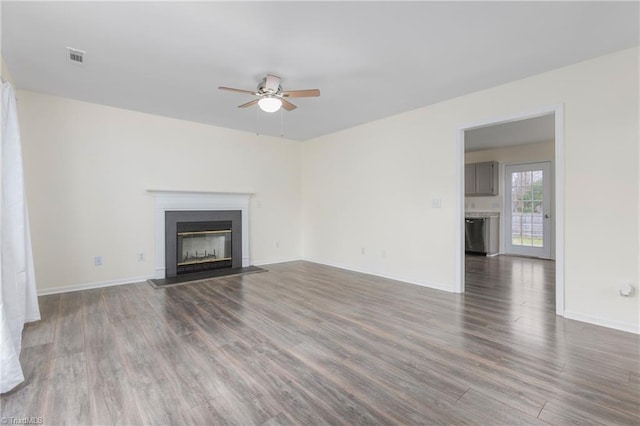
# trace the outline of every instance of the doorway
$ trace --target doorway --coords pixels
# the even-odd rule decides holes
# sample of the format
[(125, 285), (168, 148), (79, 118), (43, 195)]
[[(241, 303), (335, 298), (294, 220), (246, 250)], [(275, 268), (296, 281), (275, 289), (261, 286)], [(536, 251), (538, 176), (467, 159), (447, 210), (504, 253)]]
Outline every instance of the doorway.
[[(564, 281), (563, 198), (564, 171), (563, 164), (564, 143), (563, 134), (563, 105), (545, 107), (534, 111), (515, 114), (508, 116), (489, 119), (459, 127), (457, 146), (458, 180), (457, 217), (459, 225), (456, 230), (456, 282), (455, 291), (461, 293), (465, 292), (465, 239), (463, 224), (470, 205), (481, 203), (465, 200), (465, 141), (467, 133), (474, 130), (490, 128), (495, 126), (531, 122), (538, 118), (547, 117), (553, 120), (551, 130), (553, 145), (548, 164), (550, 179), (542, 179), (542, 186), (546, 181), (555, 182), (554, 191), (542, 189), (542, 194), (533, 193), (539, 189), (531, 187), (536, 185), (528, 184), (528, 195), (515, 200), (523, 203), (520, 212), (520, 226), (524, 219), (525, 226), (519, 230), (519, 239), (515, 239), (515, 249), (512, 253), (518, 250), (543, 249), (550, 248), (550, 254), (538, 253), (536, 257), (555, 258), (555, 310), (557, 315), (564, 315)], [(499, 195), (495, 199), (486, 199), (484, 205), (502, 211), (500, 245), (500, 251), (503, 255), (514, 247), (514, 240), (511, 229), (507, 238), (504, 228), (504, 211), (511, 212), (512, 208), (506, 209), (507, 201), (504, 195), (507, 189), (505, 181), (501, 179)], [(530, 222), (533, 229), (533, 212), (535, 208), (542, 209), (542, 221), (546, 220), (545, 214), (555, 219), (553, 228), (547, 225), (547, 235), (544, 234), (544, 227), (537, 231), (535, 240), (533, 231), (528, 231)], [(544, 212), (544, 207), (535, 206), (536, 198), (543, 196), (545, 192), (551, 196), (548, 204), (552, 206), (548, 213)], [(506, 165), (523, 164), (527, 162), (500, 163), (502, 176), (508, 175)], [(533, 172), (534, 170), (510, 170), (509, 173), (520, 173)], [(526, 192), (522, 185), (516, 185), (517, 191)], [(513, 225), (513, 215), (509, 215), (512, 227)], [(542, 232), (542, 236), (537, 237), (538, 231)], [(507, 248), (507, 239), (512, 247)], [(529, 218), (521, 219), (529, 213)], [(533, 174), (526, 176), (533, 179)]]

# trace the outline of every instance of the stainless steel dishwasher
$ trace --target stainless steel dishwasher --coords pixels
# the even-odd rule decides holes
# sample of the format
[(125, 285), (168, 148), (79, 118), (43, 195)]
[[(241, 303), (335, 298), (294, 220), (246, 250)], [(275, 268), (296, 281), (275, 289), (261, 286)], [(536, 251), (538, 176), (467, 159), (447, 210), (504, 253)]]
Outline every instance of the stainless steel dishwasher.
[(498, 253), (498, 230), (497, 217), (467, 217), (465, 220), (465, 251), (469, 252), (486, 254), (491, 255)]

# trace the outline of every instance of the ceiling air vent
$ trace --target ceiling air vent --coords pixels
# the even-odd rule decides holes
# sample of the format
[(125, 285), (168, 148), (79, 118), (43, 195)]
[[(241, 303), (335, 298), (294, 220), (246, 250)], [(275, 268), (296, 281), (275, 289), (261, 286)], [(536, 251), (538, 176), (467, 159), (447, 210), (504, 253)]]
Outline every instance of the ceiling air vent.
[(70, 62), (74, 63), (75, 64), (84, 64), (84, 56), (87, 52), (69, 47), (67, 47)]

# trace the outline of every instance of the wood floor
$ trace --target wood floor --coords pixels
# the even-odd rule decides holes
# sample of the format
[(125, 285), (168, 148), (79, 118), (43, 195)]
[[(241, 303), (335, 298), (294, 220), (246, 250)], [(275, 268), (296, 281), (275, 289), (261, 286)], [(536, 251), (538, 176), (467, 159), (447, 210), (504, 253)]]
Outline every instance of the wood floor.
[(45, 424), (203, 424), (275, 425), (282, 424), (592, 424), (640, 424), (639, 336), (559, 318), (554, 315), (553, 262), (521, 258), (467, 258), (467, 293), (457, 295), (305, 262), (271, 265), (266, 273), (232, 277), (157, 290), (145, 283), (40, 297), (42, 321), (25, 328), (22, 358), (27, 382), (1, 399), (3, 418), (42, 417)]

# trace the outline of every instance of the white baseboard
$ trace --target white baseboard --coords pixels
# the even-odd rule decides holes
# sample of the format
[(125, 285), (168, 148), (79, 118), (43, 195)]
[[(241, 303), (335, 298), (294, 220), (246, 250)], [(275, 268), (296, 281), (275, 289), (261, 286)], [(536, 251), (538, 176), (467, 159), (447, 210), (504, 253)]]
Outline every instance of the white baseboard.
[(252, 261), (252, 265), (257, 266), (263, 266), (272, 264), (276, 264), (303, 260), (301, 257), (294, 257), (296, 258), (291, 258), (272, 260), (261, 260), (253, 262)]
[[(148, 276), (133, 277), (120, 279), (86, 283), (60, 287), (55, 287), (40, 289), (37, 290), (37, 294), (40, 296), (78, 291), (97, 288), (136, 283), (145, 281), (149, 279), (160, 278), (164, 278), (165, 268), (157, 268), (156, 274)], [(282, 263), (299, 260), (303, 260), (299, 257), (293, 258), (263, 261), (254, 263), (255, 266)]]
[(447, 286), (443, 284), (411, 279), (409, 278), (399, 276), (382, 274), (348, 266), (319, 260), (310, 258), (303, 258), (302, 260), (323, 265), (360, 273), (371, 275), (415, 285), (448, 292), (453, 294), (453, 286)]
[(640, 324), (636, 323), (636, 324), (617, 321), (573, 311), (565, 310), (564, 317), (570, 319), (596, 325), (636, 334), (640, 334)]
[(67, 286), (39, 289), (36, 291), (39, 296), (71, 292), (90, 289), (137, 283), (156, 278), (152, 275), (148, 276), (133, 277), (114, 280), (86, 283)]

